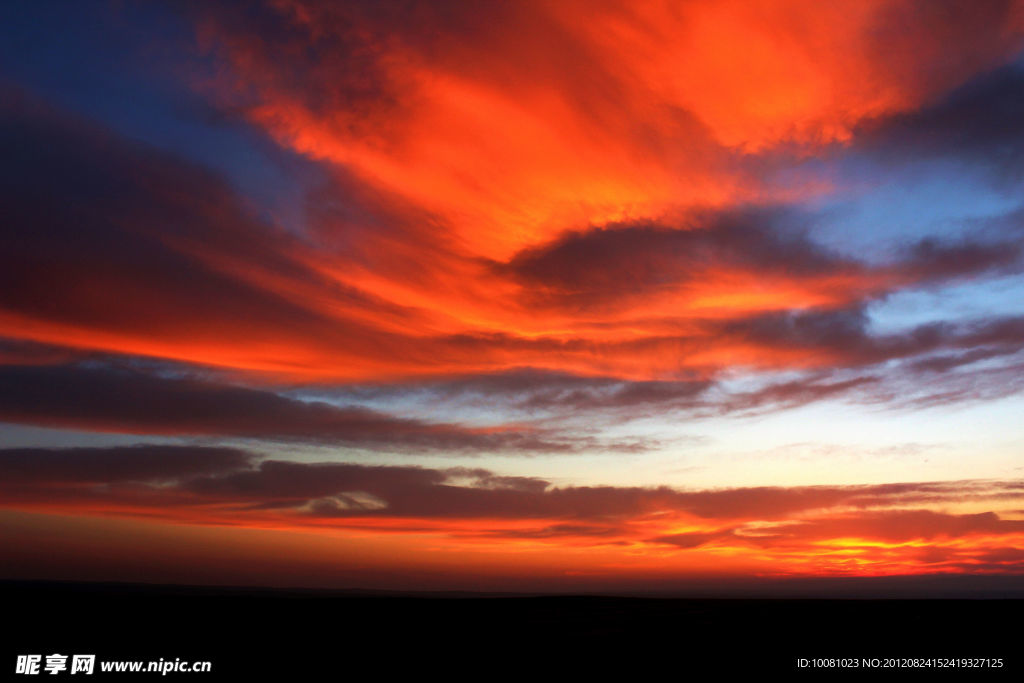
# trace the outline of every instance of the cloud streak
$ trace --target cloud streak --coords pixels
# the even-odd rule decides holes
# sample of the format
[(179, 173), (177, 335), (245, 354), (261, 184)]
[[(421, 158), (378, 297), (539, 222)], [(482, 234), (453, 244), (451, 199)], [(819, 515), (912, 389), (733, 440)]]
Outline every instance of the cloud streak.
[[(904, 569), (958, 561), (977, 551), (985, 562), (1003, 562), (1005, 572), (1024, 569), (1019, 557), (994, 554), (994, 548), (1011, 547), (1024, 535), (1024, 522), (1008, 516), (1024, 495), (1024, 483), (1018, 480), (941, 482), (845, 486), (769, 487), (685, 491), (668, 487), (558, 486), (539, 478), (500, 476), (486, 469), (451, 469), (259, 460), (233, 448), (144, 446), (64, 449), (7, 449), (0, 452), (0, 499), (5, 507), (37, 511), (151, 517), (191, 524), (250, 525), (393, 534), (426, 533), (460, 542), (515, 542), (626, 549), (669, 548), (679, 552), (717, 552), (725, 548), (742, 555), (771, 554), (784, 566), (800, 572), (810, 565), (842, 571), (852, 556), (884, 572), (897, 554)], [(935, 505), (950, 507), (968, 505), (989, 507), (985, 512), (938, 512)], [(954, 560), (920, 556), (924, 543), (950, 555)]]
[[(73, 365), (38, 366), (0, 366), (0, 420), (38, 425), (118, 433), (231, 437), (309, 442), (405, 452), (439, 451), (477, 454), (482, 452), (571, 453), (583, 448), (603, 447), (593, 440), (549, 433), (523, 425), (465, 426), (398, 417), (358, 406), (340, 407), (323, 402), (294, 399), (267, 390), (186, 377), (164, 377), (126, 368)], [(614, 442), (603, 446), (615, 449)]]

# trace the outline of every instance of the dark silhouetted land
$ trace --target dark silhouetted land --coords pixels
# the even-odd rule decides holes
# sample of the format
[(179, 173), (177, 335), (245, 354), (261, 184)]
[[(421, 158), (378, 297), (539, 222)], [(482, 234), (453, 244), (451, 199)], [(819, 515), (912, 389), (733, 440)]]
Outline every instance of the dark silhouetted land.
[[(686, 680), (690, 674), (784, 672), (788, 677), (823, 680), (823, 672), (797, 668), (797, 658), (1003, 658), (1002, 671), (932, 670), (962, 680), (1020, 674), (1024, 648), (1018, 628), (1024, 603), (1017, 599), (958, 599), (660, 598), (589, 596), (510, 596), (461, 593), (410, 594), (364, 591), (163, 586), (121, 584), (1, 581), (5, 619), (4, 668), (13, 673), (16, 654), (93, 653), (104, 659), (184, 659), (213, 661), (214, 674), (171, 674), (197, 680), (308, 680), (325, 675), (326, 680), (410, 680), (436, 673), (447, 679), (487, 680), (510, 673), (550, 678), (616, 671), (645, 680), (668, 667), (668, 680)], [(97, 675), (126, 681), (128, 675)], [(879, 676), (862, 669), (865, 680)]]

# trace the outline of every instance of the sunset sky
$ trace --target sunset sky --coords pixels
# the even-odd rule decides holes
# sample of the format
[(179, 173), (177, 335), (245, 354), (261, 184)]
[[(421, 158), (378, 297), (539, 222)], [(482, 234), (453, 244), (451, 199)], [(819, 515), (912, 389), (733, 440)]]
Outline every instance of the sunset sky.
[(5, 2), (0, 9), (0, 549), (2, 577), (411, 589), (612, 590), (800, 578), (921, 574), (1024, 575), (1024, 2), (1008, 0), (564, 0), (489, 2), (395, 0), (196, 2)]

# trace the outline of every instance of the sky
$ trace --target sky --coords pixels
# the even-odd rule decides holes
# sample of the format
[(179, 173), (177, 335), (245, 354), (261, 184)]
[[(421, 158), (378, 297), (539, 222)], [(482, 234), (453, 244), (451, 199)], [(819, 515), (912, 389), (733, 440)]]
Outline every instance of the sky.
[(1010, 0), (709, 1), (525, 0), (509, 3), (284, 0), (175, 2), (6, 2), (0, 10), (0, 537), (2, 577), (255, 585), (468, 590), (610, 591), (927, 574), (1005, 580), (1024, 573), (1024, 3)]

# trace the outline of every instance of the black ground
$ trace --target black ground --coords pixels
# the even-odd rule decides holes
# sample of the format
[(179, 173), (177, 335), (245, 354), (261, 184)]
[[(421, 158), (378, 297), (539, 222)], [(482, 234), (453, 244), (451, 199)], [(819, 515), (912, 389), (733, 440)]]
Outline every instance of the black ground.
[[(846, 675), (871, 681), (886, 673), (903, 680), (914, 673), (968, 681), (1020, 675), (1024, 668), (1024, 637), (1020, 628), (1024, 601), (1005, 599), (969, 600), (668, 599), (597, 597), (514, 597), (420, 596), (324, 591), (2, 581), (2, 676), (29, 681), (34, 677), (13, 675), (18, 654), (97, 654), (97, 660), (211, 660), (213, 672), (169, 674), (170, 678), (203, 680), (401, 680), (427, 678), (485, 680), (528, 677), (546, 680), (607, 674), (634, 680), (713, 680), (781, 673), (784, 679), (825, 680), (835, 677), (837, 668), (821, 669), (819, 660), (854, 659), (858, 667), (845, 669)], [(1002, 668), (884, 669), (914, 659), (1002, 658)], [(92, 677), (42, 674), (34, 680), (159, 680), (160, 674), (97, 673)], [(877, 669), (864, 661), (878, 658)]]

